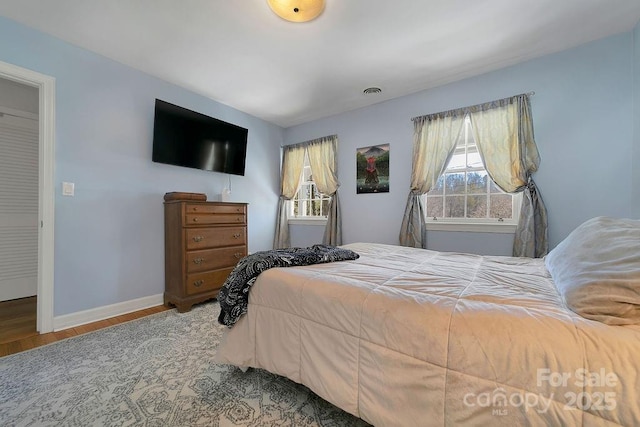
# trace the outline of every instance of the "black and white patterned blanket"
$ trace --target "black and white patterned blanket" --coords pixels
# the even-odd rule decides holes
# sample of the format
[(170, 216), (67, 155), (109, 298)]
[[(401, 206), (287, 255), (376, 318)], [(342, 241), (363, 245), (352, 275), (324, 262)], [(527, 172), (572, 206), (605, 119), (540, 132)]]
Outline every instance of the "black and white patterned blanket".
[(222, 324), (230, 327), (234, 325), (242, 315), (247, 312), (249, 292), (260, 273), (268, 269), (276, 267), (287, 267), (300, 266), (346, 260), (353, 260), (360, 258), (358, 254), (350, 250), (329, 245), (316, 244), (307, 248), (293, 248), (272, 250), (257, 252), (241, 259), (226, 280), (218, 295), (218, 299), (221, 309), (218, 321)]

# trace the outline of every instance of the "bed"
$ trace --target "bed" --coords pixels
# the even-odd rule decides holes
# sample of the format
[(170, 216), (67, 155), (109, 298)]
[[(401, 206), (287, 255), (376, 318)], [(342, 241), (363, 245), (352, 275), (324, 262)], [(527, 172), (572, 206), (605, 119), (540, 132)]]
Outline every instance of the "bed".
[[(611, 241), (626, 240), (633, 246), (612, 251), (632, 252), (621, 265), (608, 248), (595, 248), (584, 242), (585, 232), (594, 241), (602, 243), (603, 219), (578, 228), (545, 259), (511, 258), (440, 252), (381, 244), (357, 243), (343, 246), (361, 255), (357, 260), (288, 268), (273, 268), (261, 273), (250, 291), (248, 312), (228, 331), (217, 354), (217, 362), (239, 366), (261, 368), (303, 384), (328, 401), (376, 426), (456, 425), (580, 425), (585, 426), (640, 425), (640, 322), (638, 278), (640, 269), (629, 272), (629, 261), (640, 264), (640, 231), (631, 234), (616, 223)], [(589, 283), (576, 290), (575, 281), (584, 280), (584, 268), (592, 268), (605, 275), (605, 300), (626, 304), (624, 310), (606, 308)], [(611, 263), (623, 269), (622, 292), (606, 279), (617, 275)], [(597, 305), (601, 312), (583, 304)], [(605, 263), (594, 267), (594, 259)], [(640, 223), (629, 223), (640, 230)]]

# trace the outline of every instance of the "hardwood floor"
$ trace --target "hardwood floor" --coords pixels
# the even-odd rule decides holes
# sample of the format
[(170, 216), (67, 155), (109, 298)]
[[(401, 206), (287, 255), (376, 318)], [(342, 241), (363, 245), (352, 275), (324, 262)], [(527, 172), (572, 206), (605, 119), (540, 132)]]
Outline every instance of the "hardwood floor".
[(0, 302), (0, 357), (16, 353), (37, 347), (74, 336), (90, 332), (110, 326), (126, 322), (153, 314), (172, 309), (161, 305), (88, 324), (55, 332), (40, 334), (36, 331), (36, 297)]
[(6, 343), (29, 337), (37, 334), (36, 327), (36, 318), (37, 300), (35, 296), (33, 297), (22, 298), (8, 301), (0, 302), (0, 344)]

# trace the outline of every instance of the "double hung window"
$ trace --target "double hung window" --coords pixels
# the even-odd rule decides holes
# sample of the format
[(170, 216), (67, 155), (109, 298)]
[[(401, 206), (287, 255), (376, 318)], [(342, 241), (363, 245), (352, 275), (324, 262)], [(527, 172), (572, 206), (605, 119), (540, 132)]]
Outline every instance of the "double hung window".
[(290, 218), (301, 219), (327, 219), (329, 204), (331, 197), (323, 194), (319, 192), (315, 183), (314, 183), (308, 156), (308, 154), (305, 154), (304, 166), (302, 171), (299, 189), (290, 204)]
[(457, 144), (454, 152), (443, 174), (432, 189), (425, 196), (425, 214), (428, 227), (437, 223), (458, 224), (475, 224), (516, 225), (518, 217), (521, 192), (513, 195), (504, 192), (495, 184), (489, 176), (483, 164), (482, 159), (473, 135), (470, 118), (466, 116), (464, 130)]

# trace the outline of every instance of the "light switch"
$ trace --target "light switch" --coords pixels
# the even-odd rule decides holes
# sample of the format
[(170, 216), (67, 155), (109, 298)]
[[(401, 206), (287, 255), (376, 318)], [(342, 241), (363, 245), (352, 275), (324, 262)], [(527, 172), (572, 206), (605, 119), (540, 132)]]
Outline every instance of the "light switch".
[(67, 196), (74, 196), (74, 183), (67, 182), (63, 182), (62, 185), (62, 195)]

